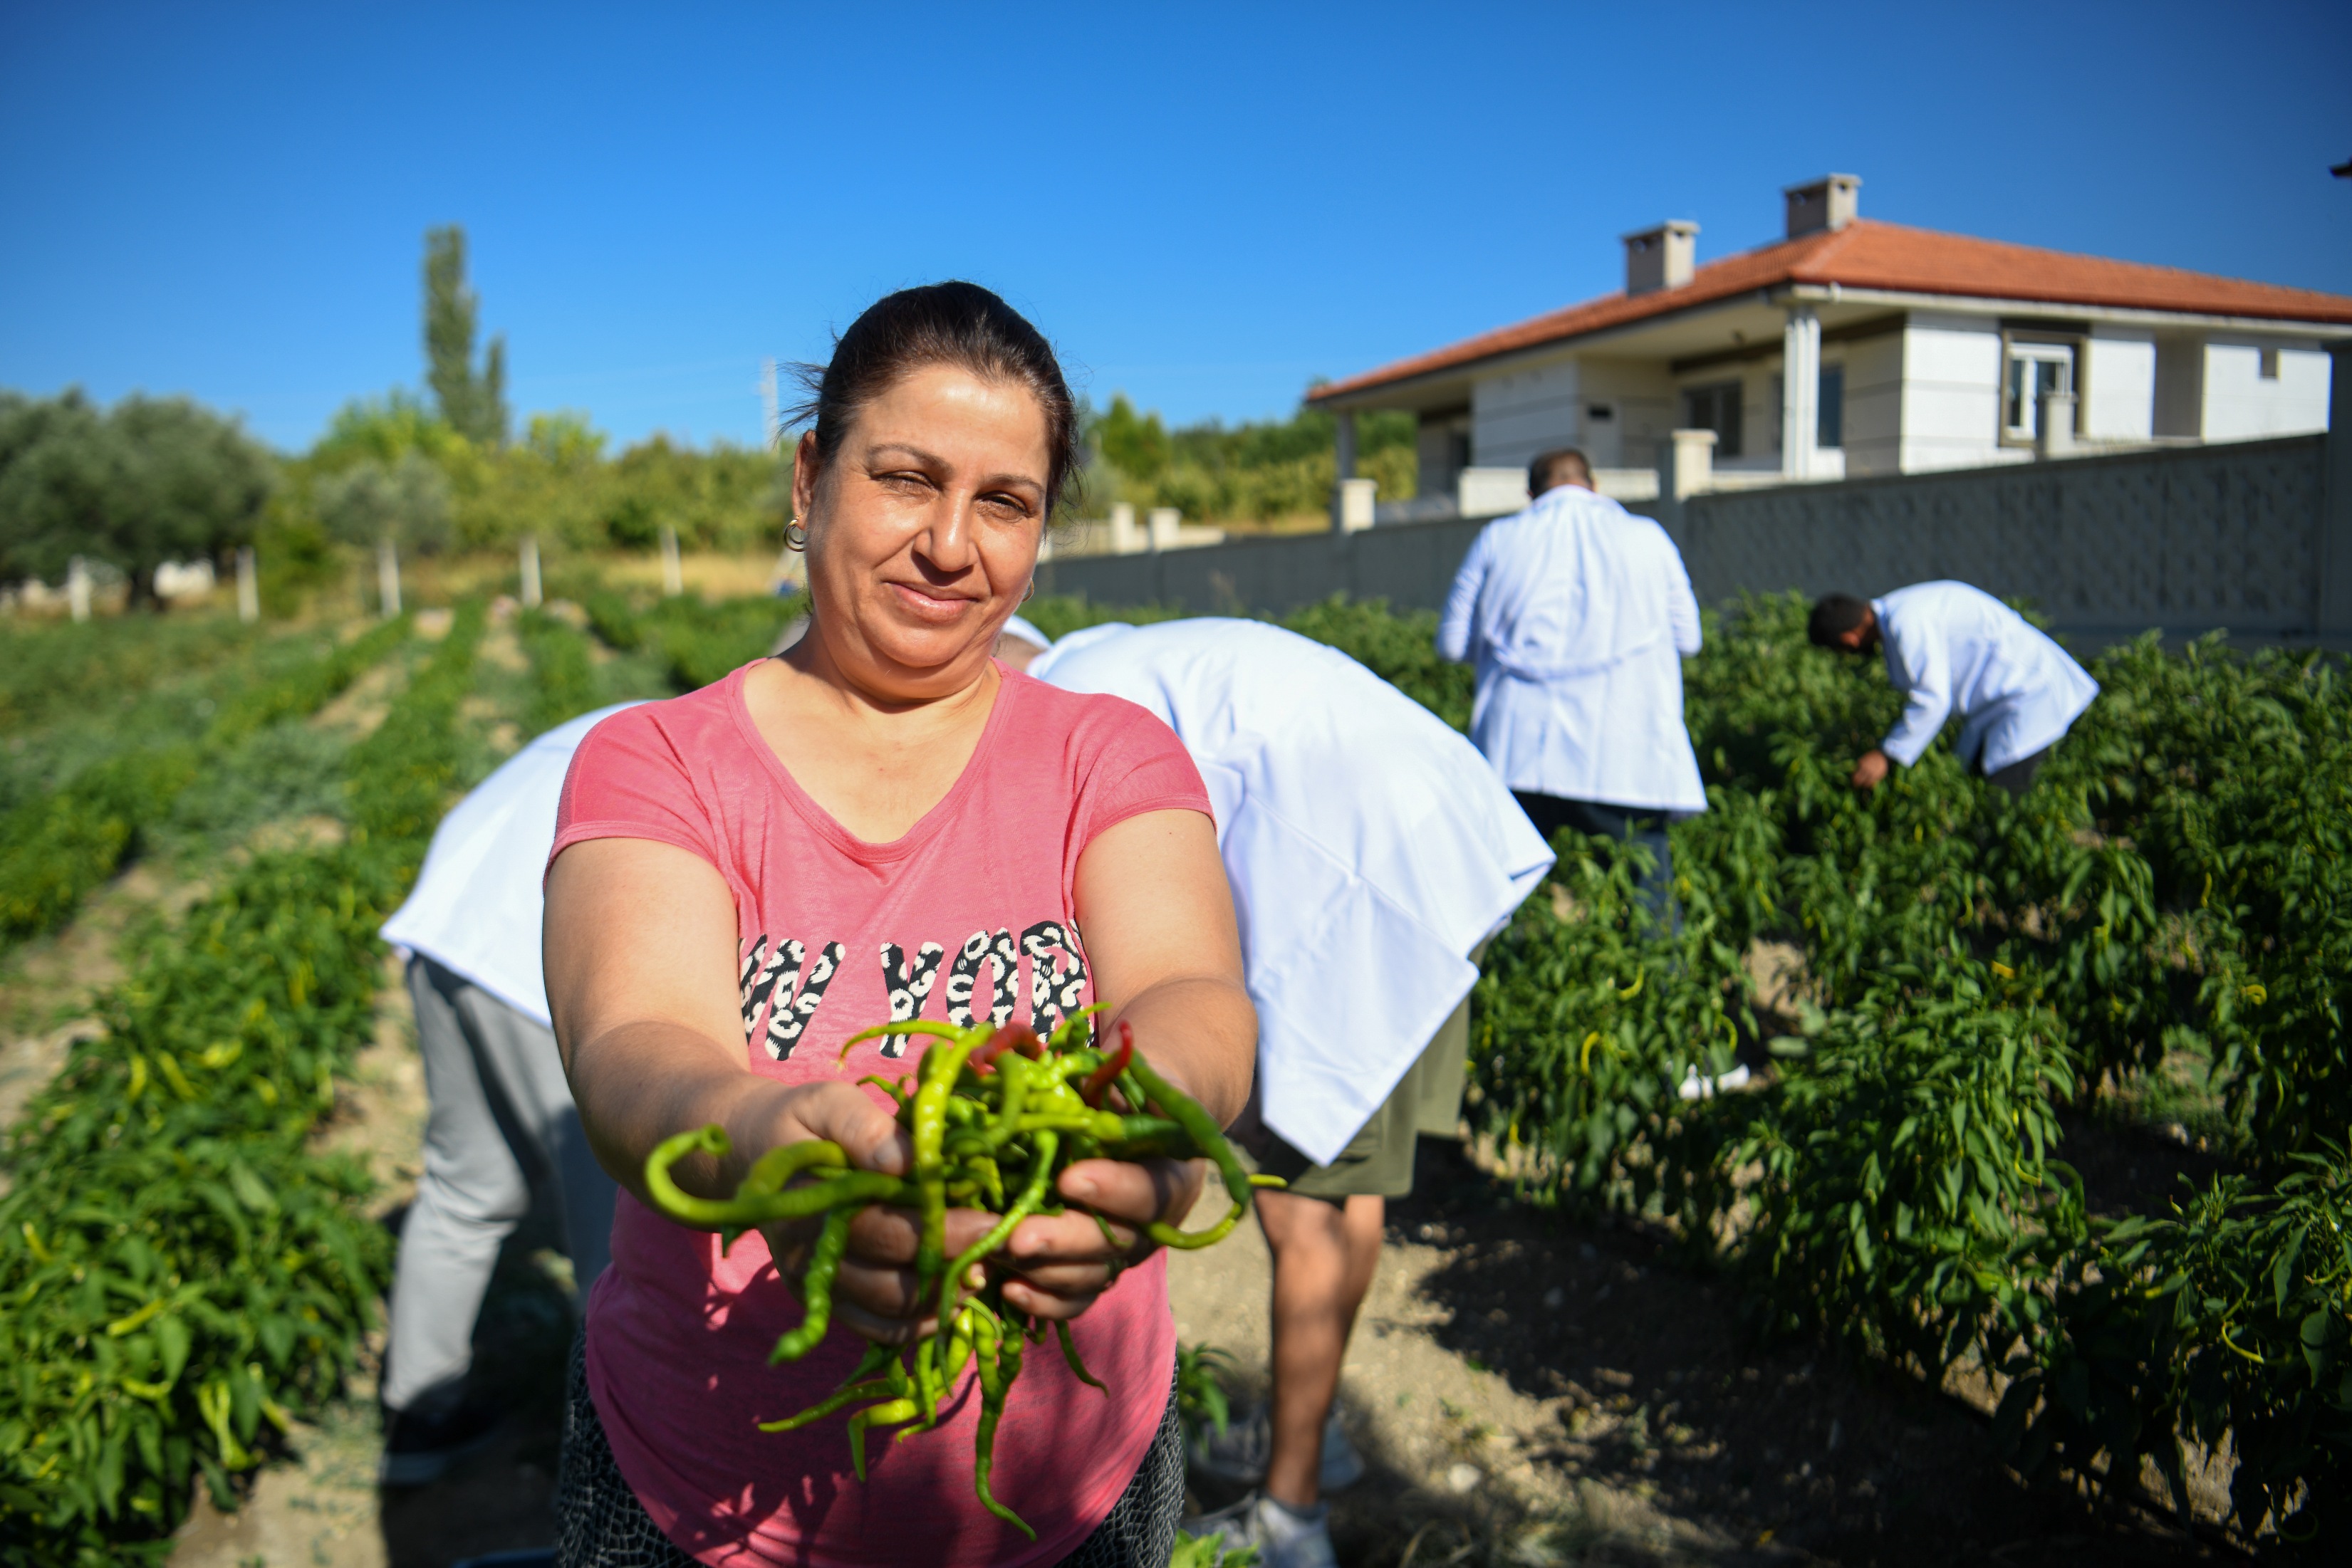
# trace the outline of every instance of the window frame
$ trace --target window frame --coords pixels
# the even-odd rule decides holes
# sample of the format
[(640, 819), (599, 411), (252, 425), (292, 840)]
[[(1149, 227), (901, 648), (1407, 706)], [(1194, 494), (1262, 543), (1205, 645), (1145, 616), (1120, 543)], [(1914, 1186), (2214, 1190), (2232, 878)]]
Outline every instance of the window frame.
[(2001, 335), (2000, 365), (1997, 386), (1996, 427), (2000, 446), (2032, 448), (2039, 443), (2040, 387), (2026, 412), (2028, 423), (2011, 424), (2009, 418), (2012, 375), (2017, 362), (2058, 363), (2066, 368), (2066, 384), (2075, 396), (2075, 434), (2081, 434), (2087, 399), (2085, 373), (2087, 337), (2080, 334), (2004, 328)]

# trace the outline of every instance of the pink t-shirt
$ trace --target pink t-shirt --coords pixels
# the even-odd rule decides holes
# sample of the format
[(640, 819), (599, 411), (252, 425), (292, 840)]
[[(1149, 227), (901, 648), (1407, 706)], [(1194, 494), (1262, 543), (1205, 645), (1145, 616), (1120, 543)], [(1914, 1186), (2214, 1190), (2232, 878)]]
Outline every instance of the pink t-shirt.
[[(704, 858), (723, 875), (736, 900), (746, 1059), (753, 1071), (788, 1084), (909, 1071), (898, 1040), (862, 1044), (837, 1064), (842, 1040), (874, 1023), (915, 1016), (1052, 1024), (1094, 998), (1073, 904), (1078, 857), (1097, 834), (1132, 815), (1161, 809), (1211, 810), (1198, 773), (1175, 735), (1146, 710), (1116, 698), (1065, 693), (1007, 670), (972, 759), (946, 797), (899, 841), (877, 845), (854, 838), (797, 786), (755, 728), (741, 695), (747, 667), (697, 693), (614, 714), (582, 742), (566, 781), (551, 856), (585, 839), (625, 837), (668, 842)], [(996, 1437), (992, 1490), (1039, 1532), (1034, 1544), (981, 1508), (971, 1481), (978, 1400), (969, 1374), (939, 1429), (902, 1443), (875, 1435), (865, 1485), (854, 1479), (843, 1416), (777, 1436), (755, 1427), (813, 1405), (845, 1379), (865, 1343), (840, 1326), (802, 1363), (770, 1368), (769, 1350), (802, 1317), (756, 1232), (720, 1257), (716, 1236), (672, 1224), (623, 1194), (614, 1225), (611, 1264), (593, 1295), (586, 1334), (590, 1386), (615, 1460), (656, 1525), (704, 1563), (812, 1568), (920, 1562), (972, 1568), (1052, 1563), (1076, 1547), (1105, 1518), (1143, 1459), (1168, 1399), (1175, 1345), (1162, 1254), (1127, 1272), (1073, 1327), (1082, 1354), (1110, 1396), (1077, 1382), (1051, 1343), (1031, 1347)]]

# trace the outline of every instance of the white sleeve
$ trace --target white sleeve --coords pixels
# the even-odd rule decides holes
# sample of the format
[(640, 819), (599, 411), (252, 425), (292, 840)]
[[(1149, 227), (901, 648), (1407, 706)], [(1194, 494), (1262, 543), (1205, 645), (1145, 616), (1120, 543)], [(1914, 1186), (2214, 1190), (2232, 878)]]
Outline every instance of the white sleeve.
[(1685, 657), (1698, 654), (1702, 645), (1702, 627), (1700, 614), (1683, 559), (1669, 538), (1666, 547), (1670, 575), (1668, 612), (1676, 652)]
[(1906, 709), (1879, 747), (1892, 759), (1906, 767), (1913, 765), (1944, 727), (1951, 709), (1950, 678), (1945, 640), (1939, 637), (1916, 639), (1918, 645), (1907, 648), (1881, 630), (1890, 680), (1906, 694)]
[(1438, 631), (1436, 643), (1440, 657), (1457, 664), (1468, 661), (1471, 655), (1470, 644), (1477, 604), (1487, 570), (1491, 528), (1481, 530), (1470, 548), (1450, 590)]

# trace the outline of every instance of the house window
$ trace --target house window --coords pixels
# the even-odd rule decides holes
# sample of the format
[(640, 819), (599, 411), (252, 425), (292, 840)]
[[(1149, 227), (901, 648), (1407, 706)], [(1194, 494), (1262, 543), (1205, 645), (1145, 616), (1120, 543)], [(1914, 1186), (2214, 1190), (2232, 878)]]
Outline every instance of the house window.
[(1817, 446), (1823, 449), (1843, 448), (1843, 369), (1842, 365), (1830, 365), (1821, 368), (1818, 383)]
[(1447, 454), (1452, 469), (1456, 473), (1472, 465), (1472, 436), (1466, 430), (1449, 433)]
[(2074, 350), (2068, 344), (2011, 341), (2009, 345), (2003, 402), (2003, 433), (2011, 439), (2031, 442), (2038, 436), (2042, 399), (2049, 393), (2074, 392)]
[(1710, 429), (1718, 436), (1714, 455), (1718, 459), (1740, 456), (1741, 451), (1742, 383), (1734, 381), (1685, 389), (1683, 392), (1684, 429)]
[(2258, 349), (2258, 377), (2268, 382), (2279, 380), (2279, 350), (2273, 347)]

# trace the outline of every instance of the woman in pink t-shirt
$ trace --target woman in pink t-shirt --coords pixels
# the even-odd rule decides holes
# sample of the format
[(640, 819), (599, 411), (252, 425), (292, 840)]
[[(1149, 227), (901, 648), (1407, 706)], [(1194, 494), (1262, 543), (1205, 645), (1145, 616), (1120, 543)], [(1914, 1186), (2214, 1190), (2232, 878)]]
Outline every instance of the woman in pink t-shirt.
[[(755, 1427), (822, 1397), (857, 1359), (856, 1335), (898, 1343), (923, 1330), (909, 1217), (879, 1206), (859, 1218), (835, 1289), (835, 1333), (802, 1363), (770, 1368), (767, 1352), (801, 1312), (782, 1277), (804, 1268), (812, 1228), (773, 1226), (720, 1255), (716, 1236), (675, 1226), (643, 1205), (642, 1164), (657, 1141), (708, 1122), (728, 1129), (732, 1155), (679, 1171), (689, 1189), (723, 1196), (764, 1151), (809, 1137), (835, 1140), (863, 1166), (903, 1174), (911, 1155), (881, 1096), (856, 1080), (908, 1071), (896, 1040), (836, 1054), (849, 1035), (890, 1018), (993, 1019), (1046, 1028), (1093, 1000), (1108, 1004), (1163, 1073), (1228, 1121), (1246, 1098), (1255, 1029), (1205, 791), (1177, 737), (1138, 706), (1045, 687), (991, 660), (996, 632), (1029, 591), (1040, 535), (1073, 460), (1074, 402), (1045, 340), (993, 294), (957, 282), (888, 296), (849, 328), (818, 382), (794, 472), (795, 541), (804, 527), (814, 624), (799, 645), (687, 696), (616, 714), (583, 742), (566, 786), (547, 883), (545, 963), (551, 1005), (585, 1128), (603, 1162), (627, 1187), (577, 1357), (558, 1500), (567, 1568), (627, 1563), (1020, 1565), (1164, 1563), (1182, 1492), (1164, 1263), (1140, 1234), (1148, 1221), (1186, 1214), (1202, 1182), (1193, 1165), (1086, 1162), (1062, 1178), (1066, 1215), (1024, 1221), (1001, 1259), (1007, 1303), (1040, 1318), (1066, 1320), (1108, 1398), (1049, 1355), (1029, 1357), (996, 1439), (993, 1490), (1038, 1530), (1034, 1543), (980, 1507), (971, 1481), (977, 1400), (966, 1387), (934, 1433), (878, 1445), (866, 1483), (855, 1480), (839, 1421), (772, 1437)], [(950, 1216), (951, 1251), (985, 1231), (988, 1215)]]

